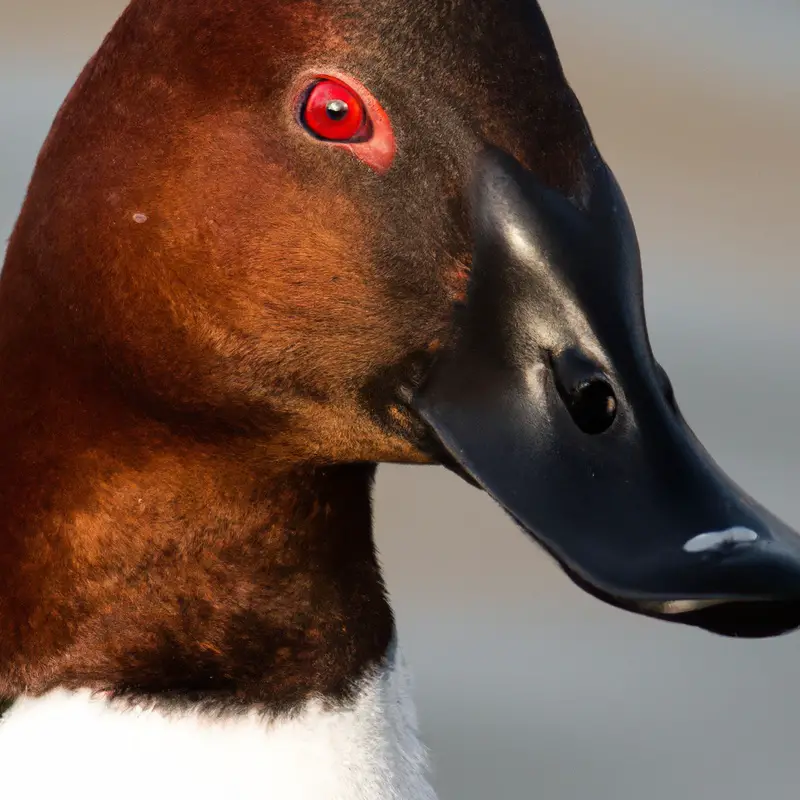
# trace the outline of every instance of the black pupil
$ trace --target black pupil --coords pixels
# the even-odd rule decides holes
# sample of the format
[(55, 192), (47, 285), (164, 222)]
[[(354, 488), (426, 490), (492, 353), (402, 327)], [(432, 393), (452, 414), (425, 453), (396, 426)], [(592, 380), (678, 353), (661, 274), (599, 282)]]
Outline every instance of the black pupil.
[(347, 103), (339, 99), (334, 99), (329, 102), (326, 107), (326, 113), (332, 121), (340, 121), (345, 118), (348, 112), (348, 107)]

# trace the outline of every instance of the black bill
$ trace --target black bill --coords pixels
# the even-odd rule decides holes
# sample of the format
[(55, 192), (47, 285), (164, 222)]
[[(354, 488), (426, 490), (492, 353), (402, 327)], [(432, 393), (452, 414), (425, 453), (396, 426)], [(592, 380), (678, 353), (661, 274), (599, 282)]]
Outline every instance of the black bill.
[(646, 331), (637, 240), (623, 195), (605, 164), (597, 168), (587, 212), (542, 185), (512, 157), (492, 148), (479, 157), (473, 187), (474, 256), (467, 301), (458, 312), (454, 345), (440, 355), (413, 405), (460, 468), (495, 498), (587, 590), (609, 603), (640, 613), (696, 625), (730, 636), (771, 636), (800, 626), (800, 537), (741, 490), (718, 468), (688, 427), (674, 403), (668, 380), (653, 358)]

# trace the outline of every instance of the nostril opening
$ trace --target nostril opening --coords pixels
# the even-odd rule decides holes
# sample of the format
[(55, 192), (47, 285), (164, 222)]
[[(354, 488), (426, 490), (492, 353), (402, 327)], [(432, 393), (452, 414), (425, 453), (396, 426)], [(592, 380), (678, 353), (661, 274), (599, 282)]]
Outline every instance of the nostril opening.
[(582, 432), (592, 435), (600, 434), (609, 429), (615, 420), (618, 404), (611, 384), (600, 366), (576, 348), (570, 348), (554, 356), (551, 363), (558, 392), (573, 420)]
[(567, 407), (574, 421), (583, 432), (592, 435), (598, 435), (609, 429), (613, 423), (616, 415), (617, 405), (616, 398), (612, 388), (608, 382), (602, 379), (594, 379), (577, 387), (570, 392), (565, 392), (564, 399)]

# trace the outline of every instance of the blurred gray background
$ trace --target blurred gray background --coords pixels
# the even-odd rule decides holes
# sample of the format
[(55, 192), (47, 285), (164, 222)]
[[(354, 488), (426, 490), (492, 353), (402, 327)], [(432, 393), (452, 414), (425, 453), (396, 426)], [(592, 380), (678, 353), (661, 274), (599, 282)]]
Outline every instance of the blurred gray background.
[[(521, 799), (673, 800), (677, 798), (797, 800), (800, 778), (800, 634), (766, 642), (738, 642), (627, 615), (584, 596), (482, 495), (439, 468), (382, 467), (377, 488), (377, 536), (407, 656), (416, 669), (418, 705), (443, 800)], [(800, 203), (800, 7), (792, 0), (543, 0), (568, 76), (583, 103), (600, 145), (627, 194), (641, 236), (649, 320), (655, 352), (670, 373), (686, 416), (725, 469), (789, 522), (800, 526), (800, 379), (797, 374), (800, 284), (795, 217)], [(0, 236), (8, 238), (39, 146), (64, 94), (123, 6), (125, 0), (0, 0)]]

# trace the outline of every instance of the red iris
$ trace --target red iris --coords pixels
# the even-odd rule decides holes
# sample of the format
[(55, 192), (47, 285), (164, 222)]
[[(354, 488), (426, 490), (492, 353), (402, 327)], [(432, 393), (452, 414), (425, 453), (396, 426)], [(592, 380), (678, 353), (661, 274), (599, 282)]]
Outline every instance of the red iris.
[(341, 142), (349, 141), (364, 133), (367, 118), (362, 101), (355, 93), (342, 83), (329, 79), (323, 79), (314, 84), (305, 101), (302, 111), (302, 121), (313, 134), (325, 140)]

